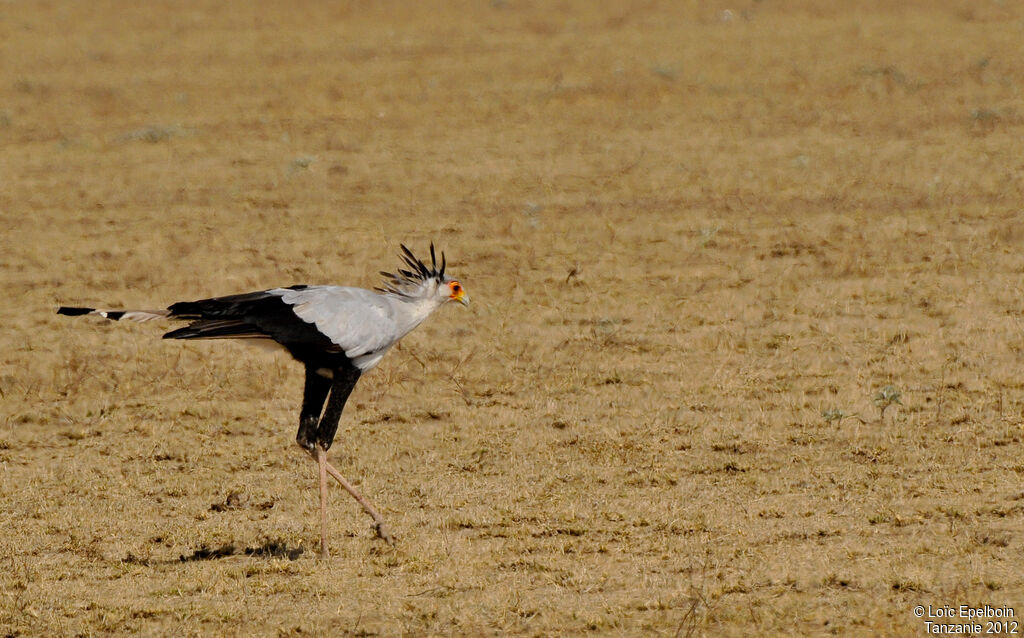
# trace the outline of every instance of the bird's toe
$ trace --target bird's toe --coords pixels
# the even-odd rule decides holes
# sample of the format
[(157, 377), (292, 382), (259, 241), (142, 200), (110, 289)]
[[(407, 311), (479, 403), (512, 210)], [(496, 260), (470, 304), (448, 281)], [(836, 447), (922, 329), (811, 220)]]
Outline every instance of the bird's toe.
[(377, 537), (383, 540), (388, 544), (394, 546), (395, 542), (394, 538), (385, 525), (381, 522), (376, 522), (373, 526), (376, 533)]

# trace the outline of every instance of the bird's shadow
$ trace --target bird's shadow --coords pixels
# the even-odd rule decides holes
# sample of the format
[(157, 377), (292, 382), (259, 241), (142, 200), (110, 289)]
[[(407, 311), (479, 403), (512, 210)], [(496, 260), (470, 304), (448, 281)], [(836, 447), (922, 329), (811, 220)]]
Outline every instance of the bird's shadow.
[(255, 546), (248, 546), (243, 548), (231, 543), (224, 544), (217, 547), (203, 545), (189, 554), (181, 554), (178, 559), (162, 560), (154, 560), (149, 558), (136, 556), (130, 552), (120, 561), (124, 564), (146, 566), (146, 567), (158, 564), (170, 564), (221, 559), (238, 555), (244, 555), (256, 558), (286, 558), (293, 561), (298, 559), (304, 553), (304, 549), (299, 546), (289, 546), (284, 540), (268, 540)]

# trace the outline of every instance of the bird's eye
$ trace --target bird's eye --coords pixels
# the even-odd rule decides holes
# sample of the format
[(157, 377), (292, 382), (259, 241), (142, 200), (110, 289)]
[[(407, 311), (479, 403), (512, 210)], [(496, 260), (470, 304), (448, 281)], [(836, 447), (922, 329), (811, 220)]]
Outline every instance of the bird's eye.
[(456, 282), (453, 282), (450, 286), (452, 293), (456, 293), (460, 292), (461, 288), (460, 284)]

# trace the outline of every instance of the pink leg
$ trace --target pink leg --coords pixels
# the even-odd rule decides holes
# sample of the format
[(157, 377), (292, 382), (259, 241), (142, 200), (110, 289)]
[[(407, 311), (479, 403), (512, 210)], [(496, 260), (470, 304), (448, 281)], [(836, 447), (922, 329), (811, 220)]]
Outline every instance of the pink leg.
[(364, 510), (374, 521), (374, 529), (379, 538), (390, 544), (394, 545), (394, 540), (386, 526), (382, 516), (357, 490), (351, 483), (346, 480), (336, 468), (326, 460), (327, 452), (317, 445), (315, 451), (310, 451), (310, 453), (318, 463), (320, 472), (321, 520), (322, 533), (321, 538), (321, 557), (327, 558), (326, 531), (326, 522), (327, 518), (326, 509), (326, 474), (332, 476), (361, 506)]
[(394, 540), (385, 526), (384, 519), (370, 503), (341, 475), (339, 471), (330, 464), (326, 462), (326, 453), (324, 456), (324, 463), (326, 471), (340, 483), (345, 490), (349, 492), (362, 507), (367, 514), (374, 520), (374, 528), (377, 534), (381, 539), (390, 544), (394, 545)]
[(317, 445), (316, 456), (319, 467), (319, 492), (320, 498), (321, 532), (320, 558), (324, 560), (329, 558), (327, 535), (327, 451)]

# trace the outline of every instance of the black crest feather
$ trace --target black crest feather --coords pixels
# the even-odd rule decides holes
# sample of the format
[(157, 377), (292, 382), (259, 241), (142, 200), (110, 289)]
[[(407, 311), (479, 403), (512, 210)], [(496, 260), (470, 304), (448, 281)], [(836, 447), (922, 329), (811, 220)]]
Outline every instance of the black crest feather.
[(377, 291), (404, 296), (409, 295), (405, 288), (417, 285), (432, 279), (443, 282), (446, 265), (446, 259), (443, 250), (441, 254), (441, 265), (438, 269), (434, 244), (431, 242), (430, 247), (431, 265), (429, 267), (414, 255), (410, 249), (403, 244), (400, 244), (402, 261), (407, 268), (399, 268), (395, 273), (380, 271), (380, 273), (385, 279), (383, 286), (376, 288)]

